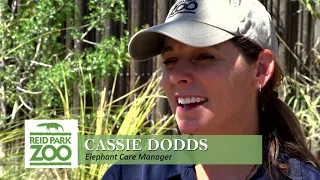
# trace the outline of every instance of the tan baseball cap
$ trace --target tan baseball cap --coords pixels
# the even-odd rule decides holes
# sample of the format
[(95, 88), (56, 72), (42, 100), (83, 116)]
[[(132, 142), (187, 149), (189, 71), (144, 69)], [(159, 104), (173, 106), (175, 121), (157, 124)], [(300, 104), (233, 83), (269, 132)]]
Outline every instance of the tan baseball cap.
[(271, 17), (264, 6), (257, 0), (178, 0), (171, 8), (166, 18), (165, 23), (148, 28), (140, 31), (131, 38), (128, 49), (131, 57), (136, 60), (146, 60), (160, 54), (163, 48), (165, 35), (178, 41), (194, 47), (206, 47), (218, 44), (228, 40), (236, 36), (240, 36), (247, 37), (249, 40), (258, 45), (263, 49), (271, 49), (276, 56), (278, 56), (278, 42), (274, 26), (273, 26)]

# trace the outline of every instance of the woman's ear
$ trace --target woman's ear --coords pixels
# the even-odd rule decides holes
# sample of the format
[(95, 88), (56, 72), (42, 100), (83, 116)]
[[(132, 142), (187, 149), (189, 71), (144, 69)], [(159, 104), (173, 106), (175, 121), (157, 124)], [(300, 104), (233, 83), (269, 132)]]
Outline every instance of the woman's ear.
[(263, 88), (271, 78), (274, 72), (275, 62), (275, 57), (272, 51), (268, 49), (265, 49), (261, 51), (256, 62), (257, 68), (255, 78), (257, 89), (260, 89), (260, 83)]

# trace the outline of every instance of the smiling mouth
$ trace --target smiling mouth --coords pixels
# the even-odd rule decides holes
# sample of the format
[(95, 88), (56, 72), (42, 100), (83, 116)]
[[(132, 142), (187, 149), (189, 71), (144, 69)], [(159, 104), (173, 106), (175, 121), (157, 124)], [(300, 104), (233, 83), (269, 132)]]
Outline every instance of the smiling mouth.
[(181, 97), (177, 98), (177, 100), (178, 106), (183, 107), (181, 108), (187, 109), (195, 107), (199, 105), (201, 105), (208, 101), (208, 98), (202, 97), (192, 97), (182, 98)]

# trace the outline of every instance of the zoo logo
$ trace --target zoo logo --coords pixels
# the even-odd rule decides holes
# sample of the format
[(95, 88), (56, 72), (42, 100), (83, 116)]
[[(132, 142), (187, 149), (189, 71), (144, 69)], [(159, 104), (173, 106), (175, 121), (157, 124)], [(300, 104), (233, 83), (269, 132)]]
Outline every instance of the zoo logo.
[[(61, 137), (57, 138), (55, 137), (51, 137), (48, 139), (47, 137), (43, 137), (41, 141), (45, 143), (49, 142), (51, 144), (63, 144), (56, 148), (55, 146), (51, 145), (41, 145), (35, 144), (37, 145), (31, 145), (31, 149), (35, 149), (35, 151), (33, 155), (30, 160), (33, 161), (42, 161), (43, 159), (47, 161), (52, 161), (56, 159), (57, 157), (60, 161), (64, 161), (69, 160), (72, 154), (71, 148), (64, 144), (71, 144), (70, 139), (70, 137)], [(47, 131), (50, 131), (51, 128), (58, 130), (60, 128), (64, 131), (63, 127), (59, 124), (57, 123), (42, 123), (37, 125), (37, 127), (46, 127)], [(67, 154), (64, 158), (61, 154), (61, 150), (64, 149), (67, 151)], [(46, 152), (47, 152), (48, 149), (51, 149), (53, 153), (52, 156), (47, 156)], [(52, 133), (53, 136), (57, 133)], [(32, 142), (35, 142), (35, 138), (34, 141)]]
[(73, 168), (78, 165), (77, 162), (78, 161), (74, 162), (77, 155), (77, 133), (78, 131), (77, 126), (78, 124), (76, 120), (65, 120), (61, 121), (49, 120), (34, 120), (30, 121), (26, 121), (26, 138), (28, 139), (26, 142), (26, 168), (37, 168), (41, 167), (52, 168), (66, 168), (68, 167)]
[(195, 0), (189, 1), (184, 1), (186, 0), (182, 1), (177, 2), (177, 3), (173, 8), (171, 12), (168, 17), (171, 17), (177, 14), (182, 13), (190, 13), (194, 14), (196, 9), (198, 8), (198, 4)]

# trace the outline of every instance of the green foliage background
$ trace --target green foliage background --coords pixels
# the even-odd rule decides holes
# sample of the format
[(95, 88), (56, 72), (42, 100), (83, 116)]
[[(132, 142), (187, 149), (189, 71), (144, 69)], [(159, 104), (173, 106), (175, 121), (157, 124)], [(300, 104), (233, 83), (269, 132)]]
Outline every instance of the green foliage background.
[[(0, 8), (3, 13), (1, 18), (0, 31), (1, 46), (0, 57), (6, 64), (5, 71), (1, 71), (0, 77), (1, 81), (5, 83), (6, 89), (6, 97), (8, 105), (13, 106), (16, 101), (20, 99), (19, 96), (28, 104), (33, 106), (38, 114), (42, 110), (59, 106), (59, 97), (49, 80), (56, 82), (60, 88), (63, 88), (64, 82), (61, 75), (63, 68), (66, 79), (67, 88), (72, 88), (71, 83), (79, 82), (81, 78), (87, 79), (91, 78), (98, 79), (103, 77), (108, 73), (114, 75), (116, 70), (122, 68), (129, 58), (126, 49), (128, 41), (128, 33), (123, 34), (123, 38), (119, 39), (112, 37), (107, 38), (90, 48), (88, 48), (83, 51), (76, 51), (73, 49), (68, 49), (65, 44), (66, 38), (73, 40), (84, 40), (89, 31), (96, 29), (102, 31), (106, 30), (101, 25), (105, 19), (112, 19), (116, 21), (125, 22), (126, 16), (123, 1), (109, 0), (100, 1), (98, 6), (96, 1), (90, 0), (89, 5), (90, 13), (86, 16), (80, 18), (84, 25), (80, 27), (75, 26), (74, 12), (78, 11), (73, 1), (67, 0), (42, 0), (40, 1), (26, 1), (24, 5), (19, 7), (16, 13), (12, 13), (13, 9), (9, 7), (7, 1), (1, 1)], [(30, 92), (39, 92), (40, 96), (35, 96), (34, 93), (25, 93), (17, 89), (17, 86)], [(84, 77), (81, 77), (79, 71), (79, 62), (81, 62), (83, 70)], [(65, 24), (67, 20), (70, 26), (65, 29)], [(70, 34), (63, 36), (67, 29)]]
[[(1, 43), (0, 50), (0, 68), (1, 100), (6, 103), (5, 108), (9, 107), (6, 114), (1, 114), (0, 119), (0, 179), (59, 179), (63, 177), (69, 179), (96, 179), (108, 167), (100, 166), (82, 166), (75, 170), (63, 170), (59, 169), (49, 170), (24, 170), (23, 150), (24, 128), (23, 123), (25, 119), (69, 119), (73, 118), (80, 119), (79, 128), (82, 134), (107, 134), (111, 129), (112, 125), (107, 126), (104, 122), (108, 119), (116, 125), (112, 128), (119, 129), (121, 124), (125, 119), (121, 109), (115, 109), (112, 101), (104, 105), (105, 100), (102, 94), (93, 84), (107, 76), (111, 79), (117, 76), (120, 69), (124, 67), (129, 61), (127, 46), (129, 38), (128, 32), (124, 32), (119, 39), (113, 36), (105, 38), (99, 42), (91, 42), (86, 38), (91, 31), (105, 32), (106, 28), (102, 24), (108, 19), (121, 23), (125, 23), (127, 19), (124, 1), (114, 0), (88, 0), (89, 13), (81, 17), (78, 7), (73, 0), (21, 0), (19, 5), (15, 6), (13, 1), (0, 1), (0, 39)], [(81, 112), (72, 113), (72, 100), (75, 95), (74, 85), (79, 92), (80, 106), (75, 108)], [(96, 103), (89, 107), (86, 102), (88, 98), (94, 101), (97, 96), (100, 100), (101, 107)], [(76, 42), (82, 42), (85, 48), (78, 50)], [(66, 41), (73, 41), (74, 45), (70, 47), (66, 46)], [(139, 129), (138, 125), (130, 128)]]

